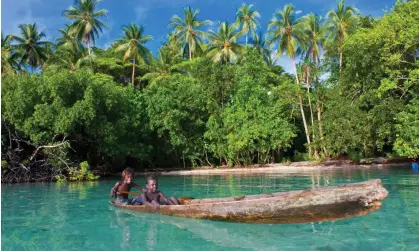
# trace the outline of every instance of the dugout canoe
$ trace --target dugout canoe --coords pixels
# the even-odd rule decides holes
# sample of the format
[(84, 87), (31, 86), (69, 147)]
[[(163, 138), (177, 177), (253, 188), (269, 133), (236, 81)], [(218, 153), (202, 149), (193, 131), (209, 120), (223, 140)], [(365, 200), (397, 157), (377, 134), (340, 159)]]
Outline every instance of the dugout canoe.
[(142, 205), (118, 205), (111, 201), (111, 205), (124, 209), (182, 217), (234, 222), (259, 223), (293, 223), (316, 222), (348, 218), (367, 214), (378, 210), (381, 206), (381, 201), (385, 199), (388, 195), (388, 191), (383, 187), (380, 179), (365, 181), (366, 182), (353, 183), (341, 186), (318, 188), (307, 190), (274, 193), (224, 198), (198, 199), (185, 200), (182, 205), (163, 205), (158, 209)]

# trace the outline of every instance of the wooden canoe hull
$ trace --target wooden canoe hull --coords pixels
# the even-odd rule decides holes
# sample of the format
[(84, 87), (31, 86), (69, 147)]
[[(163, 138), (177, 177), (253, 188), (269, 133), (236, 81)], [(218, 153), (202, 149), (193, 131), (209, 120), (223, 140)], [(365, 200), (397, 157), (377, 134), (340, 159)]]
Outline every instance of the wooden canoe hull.
[(294, 223), (315, 222), (348, 218), (367, 214), (379, 209), (382, 201), (388, 196), (388, 191), (381, 185), (381, 180), (377, 179), (364, 182), (350, 184), (336, 187), (329, 187), (306, 190), (247, 196), (211, 199), (198, 199), (186, 201), (184, 205), (165, 205), (157, 209), (141, 205), (117, 205), (111, 202), (113, 206), (131, 210), (192, 218), (236, 222), (259, 223)]

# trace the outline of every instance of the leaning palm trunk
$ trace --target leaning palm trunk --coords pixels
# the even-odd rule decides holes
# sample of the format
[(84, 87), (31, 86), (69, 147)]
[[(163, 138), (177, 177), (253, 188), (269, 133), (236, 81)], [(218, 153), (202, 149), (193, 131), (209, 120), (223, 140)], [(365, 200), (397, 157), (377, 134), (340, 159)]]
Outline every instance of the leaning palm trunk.
[(341, 58), (343, 58), (342, 47), (342, 42), (338, 42), (338, 46), (339, 60), (339, 72), (341, 75), (342, 69), (342, 63), (343, 59)]
[(88, 51), (88, 54), (91, 55), (90, 42), (90, 40), (88, 36), (86, 34), (84, 41), (86, 43)]
[[(312, 106), (311, 102), (310, 93), (309, 88), (310, 90), (310, 70), (308, 67), (306, 76), (307, 90), (307, 95), (309, 103), (310, 112), (311, 116), (311, 120), (312, 132), (313, 139), (315, 142), (316, 137), (315, 136), (314, 123), (314, 119)], [(314, 148), (314, 157), (317, 158), (318, 158), (318, 153), (317, 148)]]
[(188, 45), (189, 55), (189, 60), (192, 60), (192, 51), (190, 45)]
[[(299, 102), (299, 104), (303, 121), (305, 131), (307, 142), (309, 146), (308, 148), (309, 150), (309, 154), (311, 157), (311, 143), (310, 136), (307, 125), (305, 116), (302, 102), (302, 98), (300, 94), (298, 94)], [(298, 74), (294, 57), (292, 57), (292, 60), (295, 72), (296, 82), (297, 86), (299, 86), (299, 83)]]
[(133, 59), (132, 74), (131, 82), (133, 87), (134, 87), (134, 83), (135, 69), (135, 56)]

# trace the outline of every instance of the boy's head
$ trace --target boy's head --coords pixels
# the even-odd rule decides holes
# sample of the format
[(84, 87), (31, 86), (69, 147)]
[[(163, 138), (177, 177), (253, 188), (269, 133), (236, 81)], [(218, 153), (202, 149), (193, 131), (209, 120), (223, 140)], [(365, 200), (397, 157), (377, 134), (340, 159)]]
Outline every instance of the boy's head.
[(152, 192), (156, 192), (158, 187), (157, 180), (157, 178), (156, 177), (152, 175), (148, 175), (146, 178), (146, 187), (148, 191)]
[(129, 184), (133, 181), (134, 177), (134, 171), (130, 168), (126, 168), (122, 173), (122, 177), (124, 182), (128, 184)]

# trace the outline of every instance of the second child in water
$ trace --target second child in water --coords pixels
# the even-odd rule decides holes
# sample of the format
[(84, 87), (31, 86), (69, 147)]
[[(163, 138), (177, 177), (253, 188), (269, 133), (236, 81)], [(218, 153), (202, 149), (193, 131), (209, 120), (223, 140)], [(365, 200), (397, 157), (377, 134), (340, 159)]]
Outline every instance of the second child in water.
[(122, 173), (122, 181), (118, 181), (115, 185), (111, 190), (110, 195), (110, 197), (115, 196), (116, 200), (114, 201), (118, 204), (133, 205), (143, 204), (141, 198), (137, 196), (137, 197), (130, 199), (129, 200), (128, 195), (130, 192), (131, 188), (135, 187), (136, 188), (144, 192), (146, 190), (144, 189), (133, 182), (134, 176), (134, 171), (130, 168), (126, 168)]
[(143, 194), (141, 194), (141, 198), (143, 202), (144, 205), (150, 205), (154, 207), (152, 208), (159, 208), (161, 203), (160, 204), (160, 200), (164, 201), (166, 205), (178, 205), (180, 204), (177, 198), (173, 196), (169, 198), (166, 197), (162, 192), (158, 191), (158, 184), (157, 180), (158, 179), (153, 176), (147, 176), (146, 181), (146, 188)]

